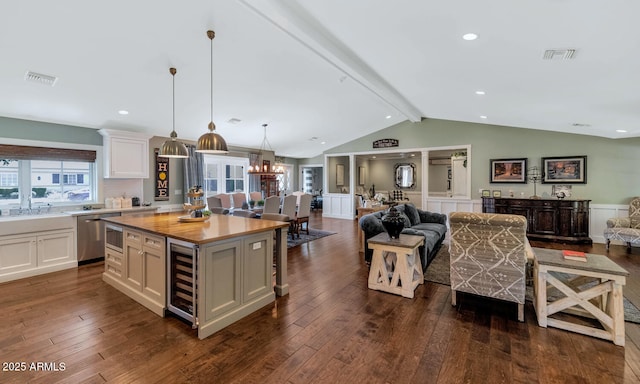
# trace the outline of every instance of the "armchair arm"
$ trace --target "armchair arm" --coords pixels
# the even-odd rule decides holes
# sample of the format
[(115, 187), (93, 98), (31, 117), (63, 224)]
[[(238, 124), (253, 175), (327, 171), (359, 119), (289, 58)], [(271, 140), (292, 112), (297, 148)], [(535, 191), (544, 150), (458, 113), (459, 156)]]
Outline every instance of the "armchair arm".
[(417, 210), (418, 212), (420, 217), (420, 221), (423, 223), (436, 223), (446, 225), (447, 221), (447, 216), (444, 214), (437, 213), (433, 212), (425, 211), (419, 209)]
[(629, 218), (611, 218), (607, 220), (607, 228), (630, 228), (631, 223)]

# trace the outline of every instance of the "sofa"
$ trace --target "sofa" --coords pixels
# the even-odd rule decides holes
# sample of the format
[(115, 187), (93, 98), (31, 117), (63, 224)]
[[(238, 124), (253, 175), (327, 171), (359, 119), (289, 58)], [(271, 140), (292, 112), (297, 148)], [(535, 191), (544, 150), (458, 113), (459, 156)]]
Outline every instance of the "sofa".
[[(411, 203), (395, 205), (395, 207), (399, 214), (405, 220), (405, 226), (401, 233), (403, 234), (424, 236), (425, 241), (424, 245), (419, 247), (419, 251), (423, 270), (424, 271), (436, 255), (441, 246), (447, 231), (447, 215), (425, 211), (417, 208)], [(364, 231), (365, 247), (365, 261), (370, 263), (372, 258), (373, 250), (368, 248), (367, 240), (385, 231), (382, 222), (382, 217), (387, 214), (387, 210), (367, 214), (361, 217), (359, 221), (359, 226)]]

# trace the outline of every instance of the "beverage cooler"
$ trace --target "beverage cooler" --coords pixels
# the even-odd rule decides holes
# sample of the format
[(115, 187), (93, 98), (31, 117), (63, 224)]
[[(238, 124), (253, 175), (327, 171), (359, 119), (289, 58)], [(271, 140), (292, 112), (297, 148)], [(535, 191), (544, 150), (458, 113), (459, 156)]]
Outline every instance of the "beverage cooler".
[(194, 329), (198, 327), (197, 310), (197, 270), (199, 251), (198, 245), (170, 238), (168, 240), (167, 275), (167, 305), (168, 311), (192, 323)]

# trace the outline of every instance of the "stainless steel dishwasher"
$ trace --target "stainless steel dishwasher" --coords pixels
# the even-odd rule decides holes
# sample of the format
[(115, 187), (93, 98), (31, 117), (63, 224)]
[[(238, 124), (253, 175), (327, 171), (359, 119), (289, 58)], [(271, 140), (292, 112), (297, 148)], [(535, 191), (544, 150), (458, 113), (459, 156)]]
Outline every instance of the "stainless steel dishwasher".
[(105, 238), (105, 222), (100, 219), (115, 216), (121, 216), (120, 212), (113, 212), (111, 213), (100, 213), (77, 216), (77, 248), (78, 264), (84, 264), (104, 259)]

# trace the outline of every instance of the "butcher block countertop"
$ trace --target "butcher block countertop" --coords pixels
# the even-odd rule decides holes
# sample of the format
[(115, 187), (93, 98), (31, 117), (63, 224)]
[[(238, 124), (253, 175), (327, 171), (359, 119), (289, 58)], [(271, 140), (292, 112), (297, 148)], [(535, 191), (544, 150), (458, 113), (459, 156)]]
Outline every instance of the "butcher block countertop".
[(288, 227), (289, 223), (276, 221), (212, 214), (206, 222), (180, 222), (178, 217), (185, 216), (184, 212), (174, 213), (140, 214), (132, 214), (124, 216), (109, 217), (101, 219), (107, 222), (134, 228), (199, 245), (251, 234)]

